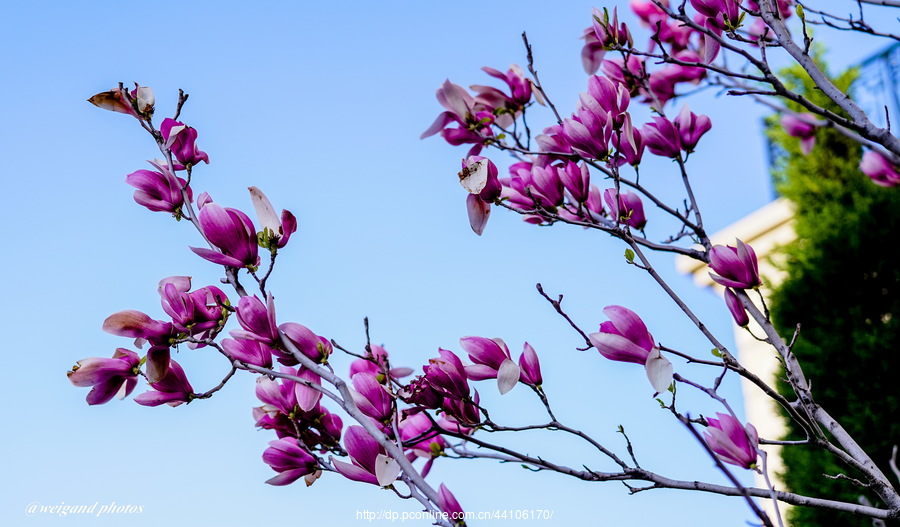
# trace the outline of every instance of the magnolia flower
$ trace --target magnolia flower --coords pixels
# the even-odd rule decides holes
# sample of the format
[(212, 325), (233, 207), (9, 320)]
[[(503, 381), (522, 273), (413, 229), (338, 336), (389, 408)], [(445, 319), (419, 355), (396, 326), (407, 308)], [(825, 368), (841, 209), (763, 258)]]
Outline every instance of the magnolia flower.
[(887, 187), (897, 186), (900, 182), (900, 173), (895, 165), (889, 161), (886, 157), (875, 151), (869, 150), (863, 154), (860, 166), (860, 170), (867, 176), (877, 185)]
[(259, 266), (258, 245), (255, 227), (247, 215), (240, 211), (232, 208), (225, 208), (209, 200), (203, 205), (198, 214), (198, 218), (201, 230), (208, 241), (220, 250), (190, 247), (192, 251), (208, 261), (229, 267), (255, 269)]
[(605, 8), (602, 13), (598, 8), (593, 8), (593, 28), (599, 42), (607, 49), (620, 46), (624, 48), (629, 48), (633, 46), (633, 41), (630, 33), (625, 23), (619, 24), (617, 14), (617, 8), (614, 7), (612, 17)]
[[(388, 364), (388, 352), (383, 346), (372, 344), (370, 346), (372, 360), (360, 358), (353, 361), (350, 366), (349, 370), (351, 379), (356, 374), (362, 372), (366, 372), (376, 376), (381, 383), (387, 382), (383, 378), (384, 370)], [(397, 379), (411, 375), (413, 370), (407, 367), (392, 367), (388, 372), (391, 378)]]
[(297, 229), (297, 220), (291, 212), (283, 209), (280, 217), (276, 214), (272, 205), (263, 192), (254, 185), (248, 188), (262, 230), (258, 235), (258, 241), (262, 247), (271, 249), (282, 248), (288, 243), (291, 236)]
[(712, 248), (709, 255), (710, 277), (716, 282), (726, 287), (731, 287), (737, 289), (749, 289), (758, 287), (761, 283), (758, 271), (757, 257), (752, 247), (737, 239), (737, 247), (717, 245)]
[(676, 125), (664, 117), (659, 116), (653, 118), (653, 122), (645, 124), (641, 129), (641, 135), (648, 149), (655, 154), (664, 157), (675, 158), (679, 157), (683, 148), (682, 143), (681, 134)]
[(123, 348), (118, 348), (112, 358), (102, 358), (94, 357), (81, 360), (67, 373), (68, 378), (73, 385), (80, 387), (92, 387), (86, 398), (88, 405), (104, 404), (118, 394), (122, 398), (127, 397), (133, 390), (137, 383), (137, 376), (140, 370), (140, 358), (137, 353)]
[(611, 320), (601, 323), (599, 332), (590, 334), (589, 338), (594, 347), (605, 357), (611, 360), (634, 363), (644, 365), (647, 361), (651, 351), (655, 346), (653, 338), (639, 316), (631, 310), (621, 306), (613, 305), (604, 308), (603, 313)]
[(521, 372), (520, 376), (520, 380), (526, 384), (537, 387), (541, 385), (543, 381), (541, 372), (540, 361), (533, 347), (528, 342), (524, 342), (523, 352), (520, 356), (518, 363)]
[(190, 402), (194, 397), (192, 388), (181, 366), (176, 361), (171, 360), (165, 375), (159, 382), (151, 382), (150, 385), (154, 390), (143, 393), (135, 397), (135, 402), (145, 406), (158, 406), (162, 404), (166, 404), (173, 407), (178, 406), (185, 402)]
[(602, 63), (607, 50), (604, 47), (603, 43), (599, 41), (594, 30), (593, 26), (584, 29), (582, 38), (585, 42), (581, 52), (582, 64), (585, 71), (588, 75), (592, 75), (598, 71)]
[(449, 518), (454, 525), (464, 525), (465, 513), (453, 494), (443, 483), (441, 483), (438, 492), (439, 502), (438, 504), (443, 512), (447, 514)]
[(674, 121), (674, 124), (679, 133), (681, 146), (684, 151), (688, 153), (693, 152), (700, 138), (711, 129), (712, 125), (708, 116), (704, 115), (697, 115), (690, 111), (688, 106), (684, 105), (681, 111)]
[[(266, 481), (267, 484), (278, 486), (287, 485), (304, 476), (314, 475), (317, 471), (317, 461), (308, 451), (300, 447), (296, 438), (288, 437), (269, 442), (269, 447), (264, 452), (262, 456), (263, 461), (280, 474)], [(316, 479), (307, 477), (307, 486)]]
[(169, 149), (177, 160), (184, 166), (191, 166), (196, 165), (201, 162), (209, 163), (208, 155), (204, 152), (199, 150), (196, 144), (197, 134), (196, 129), (192, 128), (170, 118), (166, 118), (160, 125), (160, 132), (162, 135), (164, 143), (164, 147)]
[(617, 193), (614, 188), (609, 188), (604, 191), (603, 197), (610, 212), (610, 216), (617, 222), (626, 224), (632, 228), (643, 229), (646, 224), (646, 219), (642, 202), (636, 193), (629, 191), (624, 191)]
[(390, 485), (395, 481), (401, 470), (399, 464), (393, 459), (386, 455), (384, 448), (361, 426), (349, 426), (346, 431), (344, 438), (344, 446), (351, 459), (352, 464), (332, 459), (332, 463), (337, 471), (349, 479), (386, 487)]
[(236, 308), (236, 315), (242, 329), (235, 329), (230, 332), (231, 337), (242, 339), (255, 340), (271, 347), (276, 345), (280, 338), (275, 317), (275, 308), (273, 295), (269, 292), (264, 305), (261, 300), (255, 296), (247, 296), (241, 297)]
[(377, 379), (375, 375), (367, 372), (361, 372), (354, 375), (351, 380), (354, 388), (352, 393), (354, 402), (360, 411), (380, 424), (389, 424), (394, 414), (393, 397)]
[[(436, 92), (436, 97), (446, 111), (440, 114), (432, 124), (420, 137), (422, 139), (438, 133), (449, 143), (453, 145), (458, 145), (469, 143), (475, 144), (469, 153), (476, 156), (481, 150), (486, 137), (492, 135), (491, 124), (494, 120), (494, 114), (478, 102), (462, 87), (446, 80)], [(449, 128), (453, 123), (457, 123), (457, 128)]]
[(744, 307), (732, 289), (726, 287), (725, 290), (724, 296), (726, 304), (735, 322), (738, 326), (745, 327), (749, 324), (749, 317)]
[(89, 102), (100, 108), (120, 113), (128, 114), (140, 119), (147, 119), (152, 115), (155, 103), (155, 98), (152, 89), (148, 87), (142, 87), (135, 83), (135, 89), (128, 93), (122, 88), (115, 88), (107, 92), (98, 93), (87, 100)]
[(583, 203), (587, 201), (590, 189), (590, 173), (587, 165), (583, 163), (579, 165), (569, 160), (565, 165), (556, 169), (558, 177), (564, 189), (575, 203)]
[(223, 339), (220, 343), (225, 354), (232, 360), (236, 360), (242, 363), (255, 365), (265, 368), (271, 369), (273, 365), (272, 354), (268, 346), (256, 340), (239, 339)]
[(151, 161), (160, 171), (139, 170), (126, 176), (126, 183), (137, 189), (133, 195), (134, 201), (154, 212), (169, 212), (179, 217), (181, 208), (184, 203), (184, 193), (189, 200), (193, 200), (192, 191), (184, 179), (176, 177), (167, 169)]
[[(324, 363), (333, 351), (333, 347), (331, 343), (327, 338), (317, 335), (308, 328), (298, 323), (288, 322), (278, 326), (279, 331), (298, 351), (317, 363)], [(278, 349), (272, 350), (278, 357), (279, 362), (286, 365), (296, 365), (298, 362), (290, 352), (283, 352)]]
[(498, 389), (501, 394), (509, 392), (520, 379), (520, 367), (510, 358), (510, 353), (505, 343), (500, 339), (488, 339), (483, 337), (471, 336), (460, 338), (460, 345), (468, 354), (470, 358), (476, 364), (465, 367), (465, 373), (469, 379), (478, 380), (497, 378)]
[(781, 122), (783, 128), (787, 134), (800, 139), (801, 150), (804, 155), (809, 155), (815, 144), (817, 126), (812, 123), (817, 121), (816, 115), (809, 113), (804, 113), (800, 114), (786, 114), (782, 117)]
[(190, 293), (190, 277), (176, 276), (163, 279), (159, 282), (158, 289), (161, 299), (162, 308), (171, 317), (175, 329), (180, 332), (195, 336), (202, 336), (223, 326), (228, 312), (223, 307), (229, 302), (227, 297), (222, 290), (214, 286), (202, 287)]
[(492, 110), (496, 117), (497, 124), (504, 128), (512, 125), (516, 117), (521, 114), (525, 107), (530, 103), (532, 95), (532, 84), (525, 76), (520, 66), (512, 64), (509, 70), (505, 73), (490, 67), (483, 67), (482, 70), (489, 75), (504, 81), (507, 85), (510, 91), (509, 95), (494, 87), (479, 85), (474, 85), (470, 88), (476, 92), (475, 101), (481, 104), (486, 108)]
[(709, 424), (704, 434), (708, 446), (723, 462), (746, 468), (754, 468), (757, 460), (758, 436), (756, 429), (752, 424), (747, 423), (746, 427), (742, 426), (740, 421), (730, 415), (717, 413), (718, 419), (706, 418)]

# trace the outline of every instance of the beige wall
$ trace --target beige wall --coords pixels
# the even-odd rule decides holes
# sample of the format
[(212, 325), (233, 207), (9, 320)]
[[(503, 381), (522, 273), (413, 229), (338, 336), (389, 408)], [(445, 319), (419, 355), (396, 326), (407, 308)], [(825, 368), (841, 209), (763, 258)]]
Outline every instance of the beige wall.
[[(792, 225), (793, 210), (792, 204), (781, 197), (710, 237), (714, 245), (735, 245), (735, 237), (752, 246), (758, 257), (760, 274), (763, 280), (762, 292), (768, 302), (773, 286), (782, 282), (785, 273), (777, 267), (784, 259), (776, 250), (796, 238)], [(785, 436), (786, 429), (773, 401), (748, 381), (741, 380), (747, 418), (758, 430), (760, 437), (768, 439), (779, 439)], [(757, 340), (744, 329), (735, 325), (735, 341), (738, 359), (744, 366), (768, 383), (773, 384), (780, 366), (774, 348)], [(685, 257), (680, 257), (675, 261), (679, 272), (693, 275), (694, 281), (698, 286), (711, 288), (722, 299), (723, 287), (713, 282), (709, 276), (707, 264)], [(776, 489), (783, 490), (784, 486), (778, 477), (783, 467), (779, 453), (780, 447), (767, 445), (762, 448), (767, 452), (769, 474)], [(752, 319), (749, 326), (755, 335), (763, 335), (758, 325)], [(756, 485), (765, 489), (766, 484), (761, 475), (756, 475)], [(770, 514), (774, 512), (771, 502), (763, 500), (764, 509)], [(783, 515), (786, 506), (779, 504)]]

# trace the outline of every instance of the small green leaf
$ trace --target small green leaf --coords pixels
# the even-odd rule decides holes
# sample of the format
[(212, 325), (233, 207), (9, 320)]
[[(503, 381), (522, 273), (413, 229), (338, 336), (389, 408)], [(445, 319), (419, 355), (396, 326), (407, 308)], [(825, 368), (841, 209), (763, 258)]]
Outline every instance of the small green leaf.
[(504, 133), (502, 133), (497, 136), (498, 141), (506, 138), (506, 134)]
[(658, 398), (654, 399), (660, 404), (661, 408), (666, 409), (667, 407), (665, 402)]
[(634, 262), (635, 253), (630, 249), (626, 249), (625, 252), (625, 256), (626, 260), (630, 263)]
[(712, 355), (716, 357), (721, 358), (724, 356), (718, 348), (713, 348), (711, 351)]
[(805, 16), (803, 7), (799, 2), (796, 6), (796, 13), (798, 17), (802, 20), (805, 20)]
[(618, 433), (622, 433), (623, 434), (625, 433), (624, 428), (622, 425), (618, 425), (617, 430)]

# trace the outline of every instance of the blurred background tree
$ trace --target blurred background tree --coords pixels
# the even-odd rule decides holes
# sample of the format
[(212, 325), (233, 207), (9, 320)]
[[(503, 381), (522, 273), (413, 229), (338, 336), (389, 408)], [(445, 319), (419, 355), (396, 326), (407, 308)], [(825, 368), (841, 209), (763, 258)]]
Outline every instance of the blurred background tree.
[[(815, 146), (809, 155), (802, 154), (799, 140), (786, 134), (776, 116), (766, 123), (773, 150), (773, 174), (776, 190), (796, 205), (795, 228), (798, 239), (785, 248), (787, 277), (772, 295), (772, 317), (781, 334), (790, 337), (800, 323), (801, 331), (793, 349), (810, 380), (815, 400), (843, 424), (885, 473), (890, 474), (889, 462), (893, 446), (900, 443), (900, 277), (900, 190), (876, 186), (859, 169), (862, 147), (831, 128), (817, 128)], [(817, 447), (803, 446), (782, 449), (786, 470), (784, 481), (792, 491), (807, 495), (854, 501), (869, 499), (881, 506), (866, 489), (836, 475), (858, 478), (854, 471)], [(787, 519), (793, 526), (872, 526), (872, 520), (829, 511), (795, 506)], [(783, 73), (809, 100), (837, 112), (837, 108), (818, 90), (800, 68), (790, 68)], [(849, 88), (859, 73), (852, 68), (835, 78), (842, 89)], [(802, 431), (793, 424), (788, 439), (803, 439)], [(789, 108), (800, 113), (804, 111), (798, 104)]]

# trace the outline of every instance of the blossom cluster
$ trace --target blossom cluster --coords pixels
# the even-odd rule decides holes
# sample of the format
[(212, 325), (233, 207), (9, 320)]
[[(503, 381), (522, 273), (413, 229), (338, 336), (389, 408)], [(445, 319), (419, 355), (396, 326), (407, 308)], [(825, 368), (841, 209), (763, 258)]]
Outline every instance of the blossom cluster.
[[(552, 420), (542, 428), (563, 430), (549, 406), (538, 352), (526, 341), (516, 361), (504, 339), (471, 335), (459, 339), (460, 352), (442, 348), (420, 370), (394, 366), (385, 347), (368, 342), (363, 353), (354, 353), (297, 322), (279, 320), (267, 281), (278, 257), (297, 233), (298, 219), (287, 209), (279, 214), (259, 187), (248, 188), (257, 223), (242, 209), (224, 206), (192, 188), (192, 172), (211, 158), (197, 146), (198, 131), (177, 119), (181, 109), (154, 127), (155, 97), (151, 88), (136, 85), (132, 91), (120, 86), (89, 99), (98, 107), (132, 116), (153, 136), (163, 157), (126, 176), (135, 202), (151, 211), (167, 213), (194, 226), (204, 243), (190, 249), (203, 260), (220, 267), (237, 297), (230, 299), (218, 285), (195, 287), (188, 275), (163, 278), (157, 286), (163, 316), (158, 319), (138, 310), (122, 310), (104, 320), (104, 331), (134, 340), (134, 350), (120, 346), (111, 357), (81, 359), (67, 374), (72, 385), (92, 388), (85, 398), (91, 406), (130, 396), (142, 379), (151, 389), (134, 397), (138, 405), (175, 407), (212, 396), (239, 370), (256, 376), (255, 394), (261, 405), (251, 409), (254, 426), (275, 433), (261, 457), (277, 474), (266, 483), (281, 486), (303, 480), (309, 486), (327, 473), (394, 491), (398, 481), (423, 491), (420, 501), (455, 517), (465, 516), (455, 497), (443, 483), (435, 490), (423, 482), (439, 458), (472, 456), (463, 446), (481, 432), (500, 430), (482, 403), (476, 383), (487, 381), (503, 396), (521, 384), (538, 396)], [(739, 326), (748, 326), (751, 315), (761, 320), (748, 292), (762, 286), (755, 249), (738, 238), (734, 246), (710, 244), (686, 174), (686, 164), (713, 126), (710, 118), (682, 104), (677, 114), (666, 107), (707, 77), (721, 51), (722, 34), (758, 46), (772, 36), (754, 0), (690, 0), (691, 13), (676, 15), (665, 0), (633, 0), (630, 5), (642, 24), (655, 33), (646, 50), (635, 49), (631, 28), (619, 20), (617, 10), (593, 10), (592, 25), (583, 32), (582, 63), (589, 79), (574, 108), (532, 139), (523, 117), (534, 104), (553, 106), (540, 84), (516, 64), (505, 70), (482, 68), (503, 87), (476, 85), (468, 89), (446, 80), (435, 93), (443, 110), (421, 136), (439, 135), (451, 145), (470, 145), (459, 172), (471, 228), (481, 236), (494, 206), (516, 211), (530, 224), (568, 223), (603, 231), (627, 243), (626, 262), (652, 272), (640, 247), (686, 253), (708, 264), (710, 279), (723, 287), (726, 306)], [(737, 368), (732, 356), (720, 363), (698, 361), (656, 340), (639, 314), (621, 305), (606, 306), (596, 332), (582, 331), (551, 301), (602, 359), (642, 367), (654, 397), (688, 426), (705, 425), (701, 443), (723, 463), (756, 470), (760, 441), (755, 426), (742, 423), (719, 396), (728, 413), (696, 419), (680, 414), (674, 405), (678, 385), (693, 385), (670, 359)], [(671, 161), (685, 181), (684, 207), (668, 207), (638, 181), (646, 153)], [(182, 348), (223, 356), (232, 369), (219, 385), (207, 391), (195, 391), (183, 366), (171, 357)], [(784, 115), (781, 125), (807, 155), (815, 146), (817, 129), (826, 124), (813, 113)], [(900, 170), (890, 156), (871, 149), (863, 157), (861, 170), (878, 185), (900, 185)], [(660, 243), (647, 239), (648, 202), (683, 224), (681, 232)], [(481, 155), (488, 147), (506, 151), (515, 157), (503, 175), (493, 160)], [(337, 351), (354, 356), (346, 375), (337, 374), (332, 360)], [(550, 468), (543, 460), (499, 450), (507, 461), (521, 460), (542, 470)], [(633, 103), (647, 105), (655, 115), (641, 124), (631, 111)], [(774, 2), (781, 20), (792, 16), (791, 0)], [(683, 237), (698, 243), (690, 249), (675, 245)], [(258, 294), (246, 290), (242, 278), (258, 287)]]

